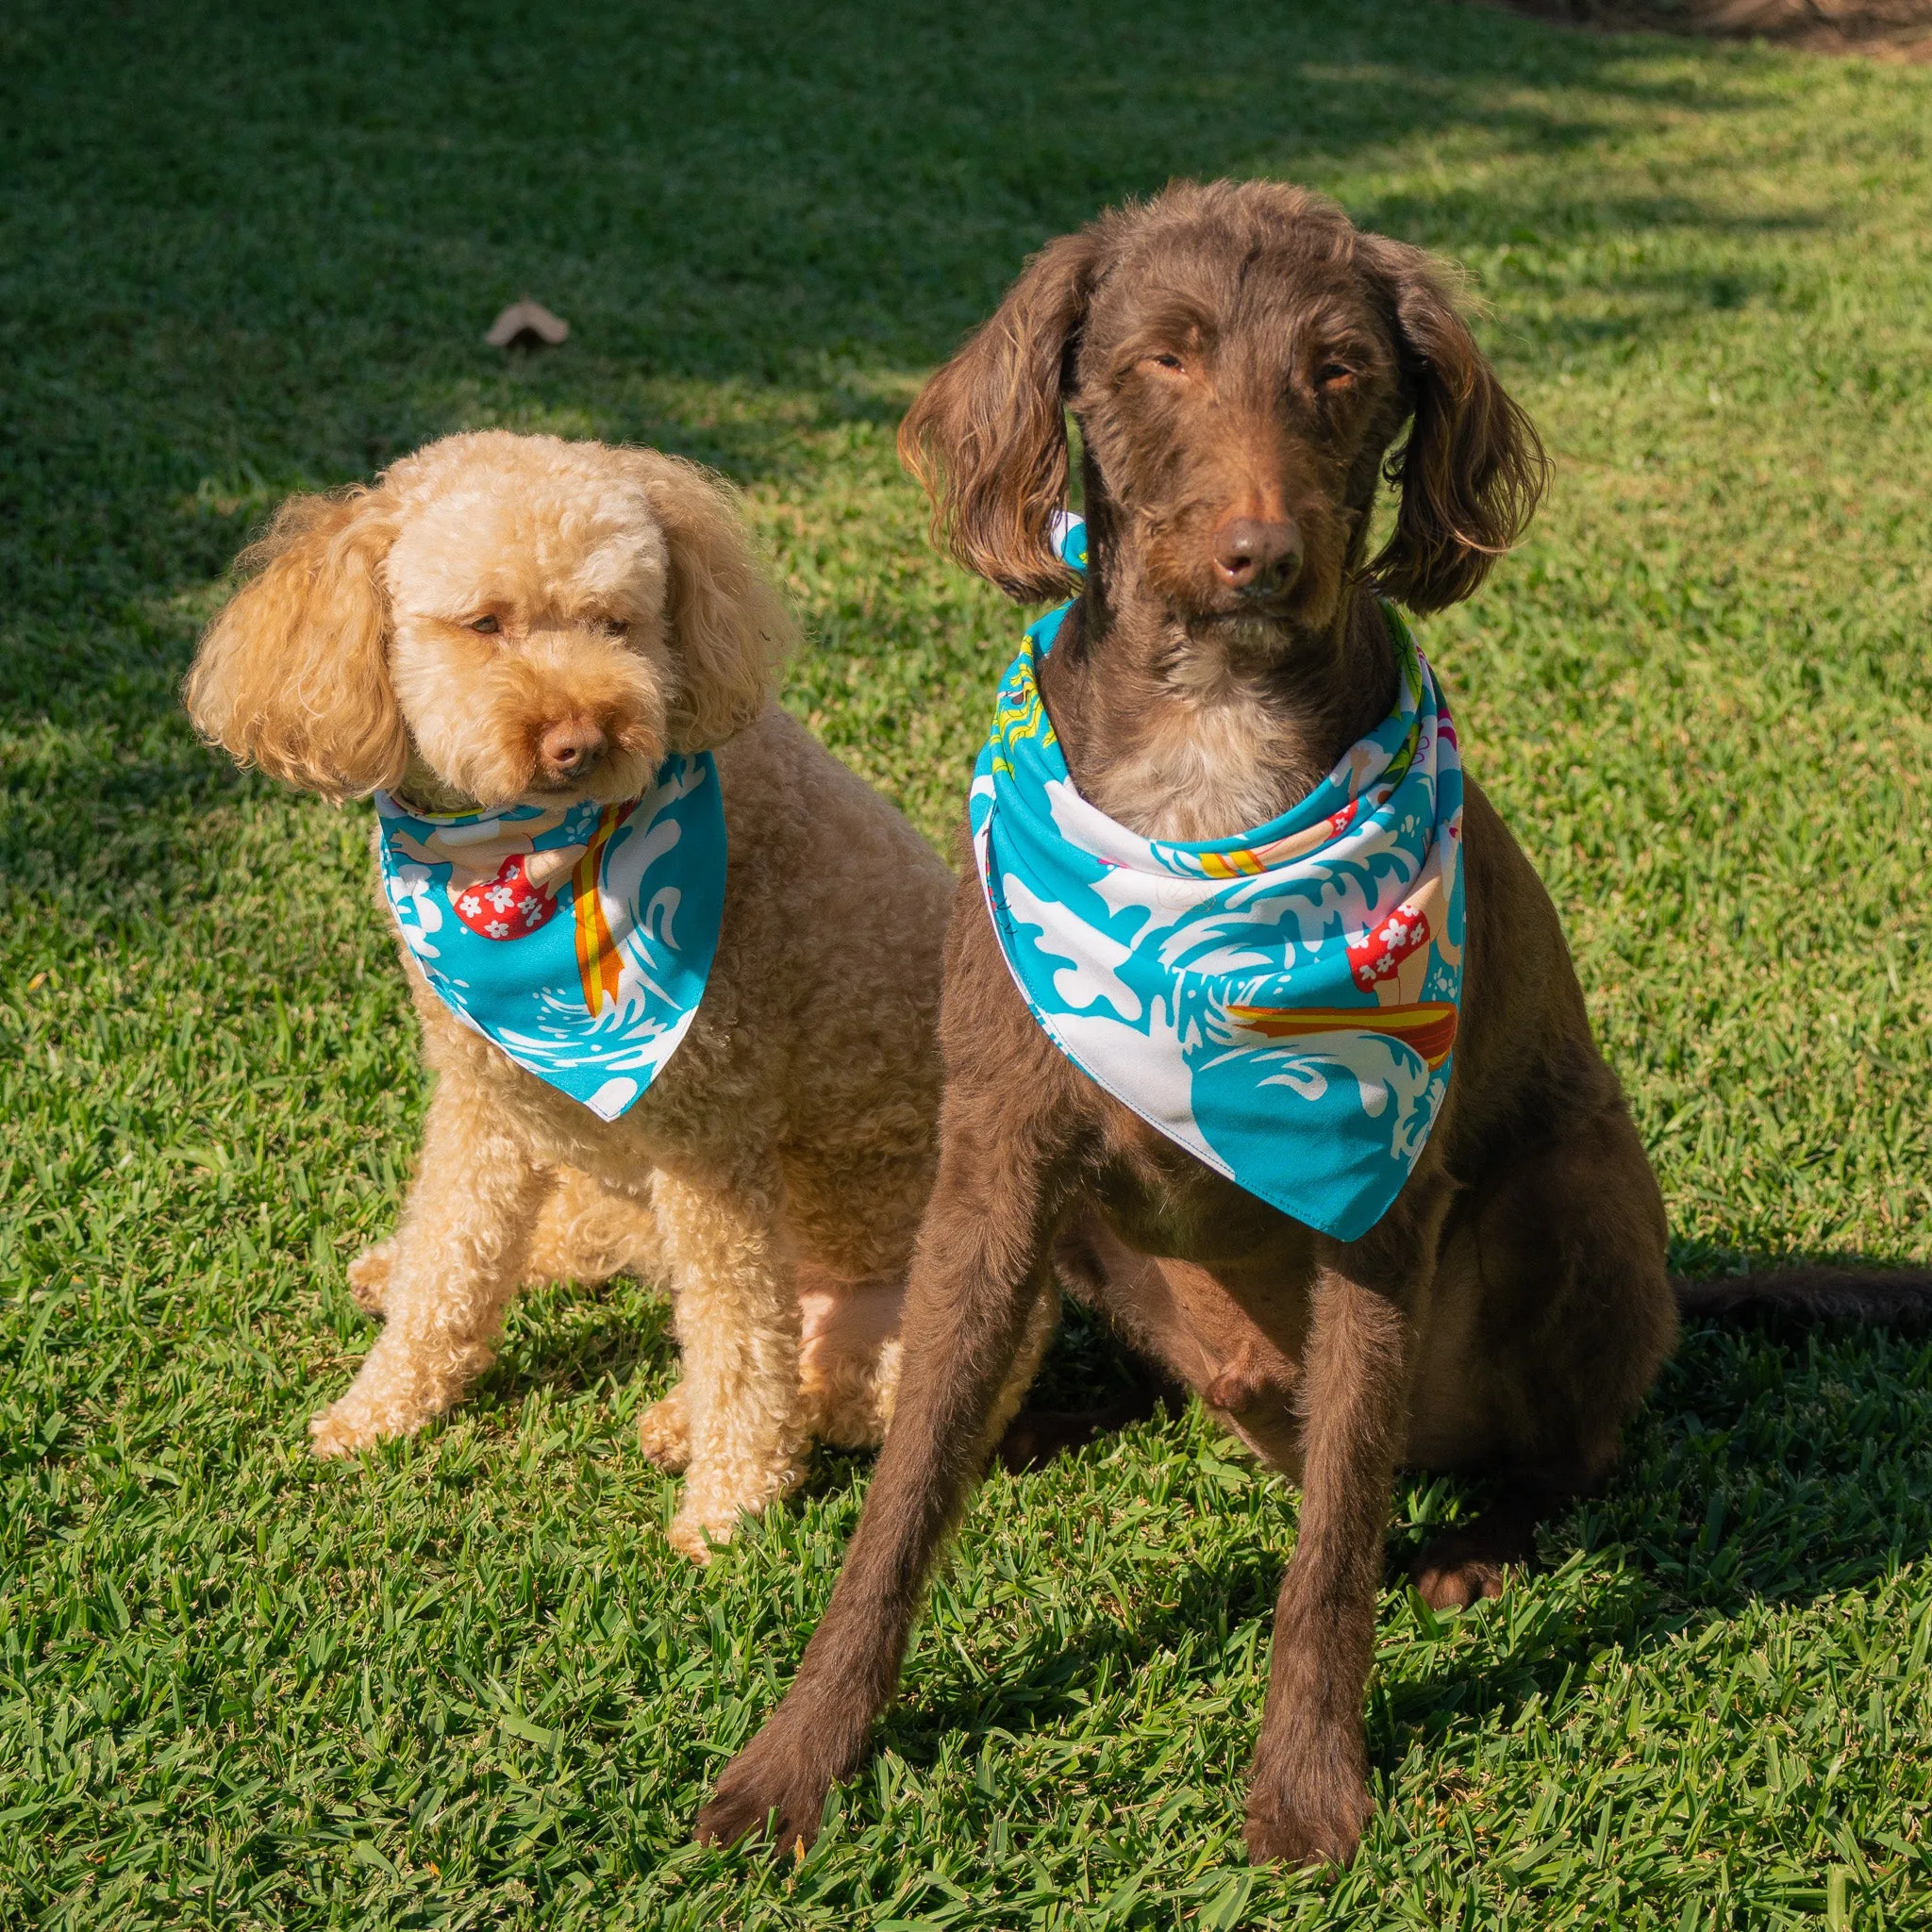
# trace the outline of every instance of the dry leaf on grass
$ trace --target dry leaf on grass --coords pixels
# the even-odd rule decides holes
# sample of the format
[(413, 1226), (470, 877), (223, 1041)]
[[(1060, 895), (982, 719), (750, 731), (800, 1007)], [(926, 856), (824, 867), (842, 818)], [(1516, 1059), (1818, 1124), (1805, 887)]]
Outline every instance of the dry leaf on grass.
[(569, 325), (538, 303), (525, 298), (504, 309), (486, 334), (485, 341), (491, 346), (503, 349), (558, 345), (566, 340), (570, 332)]

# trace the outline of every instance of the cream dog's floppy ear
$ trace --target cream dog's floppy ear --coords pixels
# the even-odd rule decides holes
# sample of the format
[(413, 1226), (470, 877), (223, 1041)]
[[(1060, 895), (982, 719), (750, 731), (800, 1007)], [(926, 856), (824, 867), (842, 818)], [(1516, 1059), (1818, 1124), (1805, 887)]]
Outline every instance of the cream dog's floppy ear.
[(378, 573), (395, 534), (394, 507), (384, 491), (358, 489), (340, 495), (295, 497), (282, 507), (265, 538), (242, 556), (240, 566), (252, 576), (210, 624), (183, 690), (186, 706), (199, 732), (242, 761), (336, 801), (401, 782), (408, 757), (408, 737), (391, 684), (387, 655), (387, 602)]
[(663, 530), (668, 549), (667, 625), (681, 676), (667, 708), (672, 748), (688, 753), (719, 745), (751, 724), (772, 694), (779, 666), (796, 641), (796, 627), (776, 589), (769, 579), (728, 484), (693, 463), (655, 452), (626, 451), (627, 464), (640, 478)]

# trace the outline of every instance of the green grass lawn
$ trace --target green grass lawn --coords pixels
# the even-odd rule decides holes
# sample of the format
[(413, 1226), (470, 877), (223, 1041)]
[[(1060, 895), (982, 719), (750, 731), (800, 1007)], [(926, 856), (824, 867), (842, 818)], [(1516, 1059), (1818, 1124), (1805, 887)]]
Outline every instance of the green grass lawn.
[[(309, 1459), (304, 1425), (369, 1343), (342, 1269), (395, 1215), (425, 1099), (399, 973), (366, 875), (366, 807), (339, 812), (237, 774), (196, 746), (174, 694), (227, 560), (285, 491), (351, 480), (437, 433), (490, 424), (659, 442), (738, 478), (809, 627), (787, 702), (945, 841), (1017, 618), (931, 552), (891, 437), (911, 391), (1043, 239), (1177, 174), (1276, 173), (1470, 265), (1491, 305), (1486, 340), (1561, 459), (1537, 532), (1476, 602), (1423, 630), (1457, 697), (1467, 757), (1549, 880), (1670, 1203), (1678, 1264), (1700, 1272), (1795, 1253), (1923, 1257), (1932, 1192), (1924, 817), (1932, 769), (1927, 468), (1932, 466), (1932, 71), (1581, 34), (1424, 0), (1267, 5), (716, 5), (558, 9), (516, 0), (318, 9), (15, 0), (0, 33), (0, 1924), (67, 1926), (1631, 1926), (1932, 1925), (1932, 1349), (1923, 1338), (1695, 1331), (1631, 1433), (1617, 1484), (1550, 1528), (1543, 1571), (1480, 1613), (1439, 1620), (1390, 1590), (1368, 1718), (1378, 1817), (1346, 1874), (1251, 1874), (1241, 1860), (1241, 1771), (1258, 1721), (1274, 1583), (1294, 1539), (1294, 1494), (1237, 1458), (1197, 1411), (982, 1492), (868, 1767), (803, 1865), (758, 1869), (686, 1844), (707, 1782), (788, 1683), (861, 1500), (864, 1460), (825, 1456), (810, 1489), (699, 1575), (663, 1543), (674, 1487), (641, 1460), (632, 1423), (675, 1370), (662, 1306), (640, 1286), (528, 1295), (477, 1398), (439, 1428), (347, 1467)], [(561, 352), (507, 362), (478, 340), (497, 307), (527, 291), (574, 324)], [(1433, 1479), (1399, 1491), (1391, 1562), (1478, 1496)], [(1066, 1386), (1107, 1353), (1074, 1334), (1051, 1369)]]

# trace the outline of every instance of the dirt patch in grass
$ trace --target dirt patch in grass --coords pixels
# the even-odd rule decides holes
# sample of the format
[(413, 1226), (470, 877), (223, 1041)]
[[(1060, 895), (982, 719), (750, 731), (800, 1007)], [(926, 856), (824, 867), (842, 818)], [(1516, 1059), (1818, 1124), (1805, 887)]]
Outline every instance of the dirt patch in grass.
[(1648, 29), (1727, 39), (1762, 39), (1820, 53), (1861, 53), (1916, 61), (1932, 61), (1932, 0), (1503, 0), (1503, 4), (1519, 13), (1608, 30)]

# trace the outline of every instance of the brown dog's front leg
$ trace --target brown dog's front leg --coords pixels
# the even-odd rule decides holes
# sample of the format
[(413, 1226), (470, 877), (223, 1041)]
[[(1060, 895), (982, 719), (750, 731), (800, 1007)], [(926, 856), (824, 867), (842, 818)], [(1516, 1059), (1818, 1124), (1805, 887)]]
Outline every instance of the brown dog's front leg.
[(874, 1722), (894, 1691), (909, 1630), (929, 1574), (988, 1454), (991, 1422), (1039, 1297), (1051, 1290), (1042, 1260), (1045, 1230), (1039, 1224), (1040, 1171), (1029, 1150), (1006, 1145), (995, 1159), (963, 1134), (949, 1140), (915, 1257), (903, 1321), (904, 1364), (896, 1406), (860, 1521), (824, 1620), (808, 1646), (792, 1689), (748, 1746), (727, 1766), (696, 1824), (701, 1841), (732, 1842), (774, 1820), (780, 1849), (814, 1840), (829, 1788), (858, 1769)]
[(1270, 1683), (1253, 1766), (1245, 1839), (1255, 1862), (1346, 1862), (1353, 1855), (1370, 1812), (1362, 1699), (1372, 1660), (1385, 1529), (1405, 1411), (1409, 1322), (1394, 1301), (1330, 1269), (1315, 1283), (1304, 1395), (1303, 1488), (1298, 1541), (1277, 1599)]

